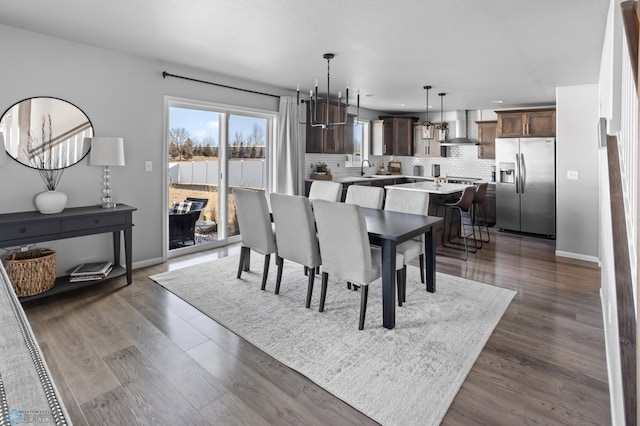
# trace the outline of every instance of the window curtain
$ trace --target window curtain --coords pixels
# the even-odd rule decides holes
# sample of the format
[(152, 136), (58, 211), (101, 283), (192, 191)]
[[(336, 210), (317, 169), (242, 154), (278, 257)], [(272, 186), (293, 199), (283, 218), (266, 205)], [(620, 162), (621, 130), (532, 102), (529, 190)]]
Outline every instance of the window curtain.
[(295, 98), (290, 96), (281, 96), (277, 124), (276, 145), (275, 149), (274, 186), (275, 192), (291, 195), (304, 195), (304, 179), (305, 141), (300, 137), (300, 133), (298, 122), (298, 108)]

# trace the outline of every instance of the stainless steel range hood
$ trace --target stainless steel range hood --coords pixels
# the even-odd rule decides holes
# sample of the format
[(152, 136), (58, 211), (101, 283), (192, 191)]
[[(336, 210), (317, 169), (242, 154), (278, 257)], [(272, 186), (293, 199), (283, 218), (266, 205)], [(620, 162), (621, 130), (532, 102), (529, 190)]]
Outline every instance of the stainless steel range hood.
[[(478, 141), (467, 138), (467, 122), (466, 111), (456, 111), (455, 130), (455, 137), (453, 137), (444, 142), (440, 143), (441, 146), (457, 146), (462, 145), (469, 146), (478, 144)], [(450, 132), (455, 129), (450, 128)]]

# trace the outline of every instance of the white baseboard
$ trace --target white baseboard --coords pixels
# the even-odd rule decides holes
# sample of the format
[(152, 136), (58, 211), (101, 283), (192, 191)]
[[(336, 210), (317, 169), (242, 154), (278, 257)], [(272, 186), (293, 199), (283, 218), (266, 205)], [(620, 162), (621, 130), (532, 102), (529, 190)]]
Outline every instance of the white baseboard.
[(157, 257), (159, 258), (148, 259), (136, 262), (135, 261), (132, 265), (133, 269), (137, 269), (155, 265), (158, 264), (163, 263), (163, 261), (161, 257)]
[(599, 258), (595, 256), (591, 256), (575, 253), (556, 250), (555, 253), (556, 256), (569, 258), (600, 264), (600, 260)]

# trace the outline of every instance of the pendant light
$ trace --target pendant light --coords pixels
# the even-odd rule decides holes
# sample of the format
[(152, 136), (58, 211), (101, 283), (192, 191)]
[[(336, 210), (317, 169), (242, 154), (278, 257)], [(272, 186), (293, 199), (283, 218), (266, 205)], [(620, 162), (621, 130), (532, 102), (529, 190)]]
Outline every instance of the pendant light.
[(446, 94), (447, 93), (438, 93), (441, 98), (441, 122), (439, 126), (437, 126), (437, 141), (440, 142), (445, 142), (447, 139), (448, 135), (448, 131), (447, 124), (444, 120), (443, 115), (443, 99)]
[[(320, 102), (318, 95), (318, 79), (315, 80), (315, 89), (310, 91), (310, 98), (309, 102), (311, 111), (308, 124), (299, 121), (299, 124), (307, 124), (313, 127), (320, 127), (323, 129), (330, 129), (337, 126), (346, 125), (348, 121), (347, 116), (347, 112), (349, 105), (349, 88), (347, 82), (346, 93), (346, 101), (344, 106), (342, 102), (342, 92), (338, 91), (337, 110), (337, 114), (338, 120), (342, 117), (341, 110), (342, 106), (344, 109), (344, 121), (340, 121), (333, 122), (329, 121), (330, 113), (329, 103), (330, 95), (330, 60), (334, 58), (336, 54), (330, 53), (324, 53), (323, 58), (327, 60), (327, 87), (326, 98), (324, 102)], [(325, 107), (324, 121), (317, 121), (317, 110), (319, 103), (321, 108)], [(360, 91), (358, 88), (357, 93), (357, 115), (354, 124), (359, 118)], [(300, 106), (300, 86), (298, 83), (297, 88), (297, 105)]]
[(428, 110), (429, 106), (428, 97), (429, 90), (433, 87), (428, 85), (423, 87), (426, 91), (425, 120), (421, 123), (422, 127), (422, 139), (433, 139), (433, 133), (434, 127), (432, 123), (428, 119)]

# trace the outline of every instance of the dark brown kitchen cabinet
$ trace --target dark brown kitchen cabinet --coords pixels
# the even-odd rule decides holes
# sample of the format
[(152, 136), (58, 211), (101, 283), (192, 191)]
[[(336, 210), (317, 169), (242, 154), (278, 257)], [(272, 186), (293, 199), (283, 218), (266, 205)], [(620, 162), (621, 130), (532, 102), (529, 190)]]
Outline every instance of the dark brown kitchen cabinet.
[[(413, 155), (413, 124), (417, 119), (413, 117), (379, 117), (382, 120), (374, 121), (372, 144), (372, 155), (388, 155), (409, 156)], [(380, 125), (382, 128), (380, 132)]]
[[(306, 153), (345, 153), (345, 140), (349, 133), (345, 128), (350, 127), (350, 132), (352, 138), (353, 132), (352, 126), (345, 125), (333, 126), (326, 128), (311, 126), (312, 119), (315, 115), (315, 121), (321, 123), (326, 121), (327, 113), (327, 104), (323, 102), (318, 102), (316, 109), (313, 108), (311, 103), (307, 103), (307, 122)], [(338, 111), (338, 104), (328, 103), (328, 112), (329, 122), (344, 122), (347, 116), (346, 109), (343, 104)]]
[(483, 159), (495, 159), (495, 142), (497, 127), (497, 121), (476, 121), (478, 128), (478, 139), (479, 143), (478, 148), (478, 158)]
[[(484, 207), (486, 214), (486, 223), (490, 226), (494, 226), (496, 222), (496, 183), (489, 183), (485, 197), (484, 202)], [(482, 211), (479, 216), (482, 220)]]
[(498, 116), (496, 137), (555, 137), (556, 133), (556, 109), (538, 109), (536, 110), (515, 110), (495, 111)]
[[(423, 139), (423, 125), (417, 122), (413, 124), (414, 156), (427, 157), (441, 157), (446, 156), (446, 148), (441, 146), (434, 136), (432, 139)], [(443, 155), (443, 151), (445, 151), (445, 155)]]

